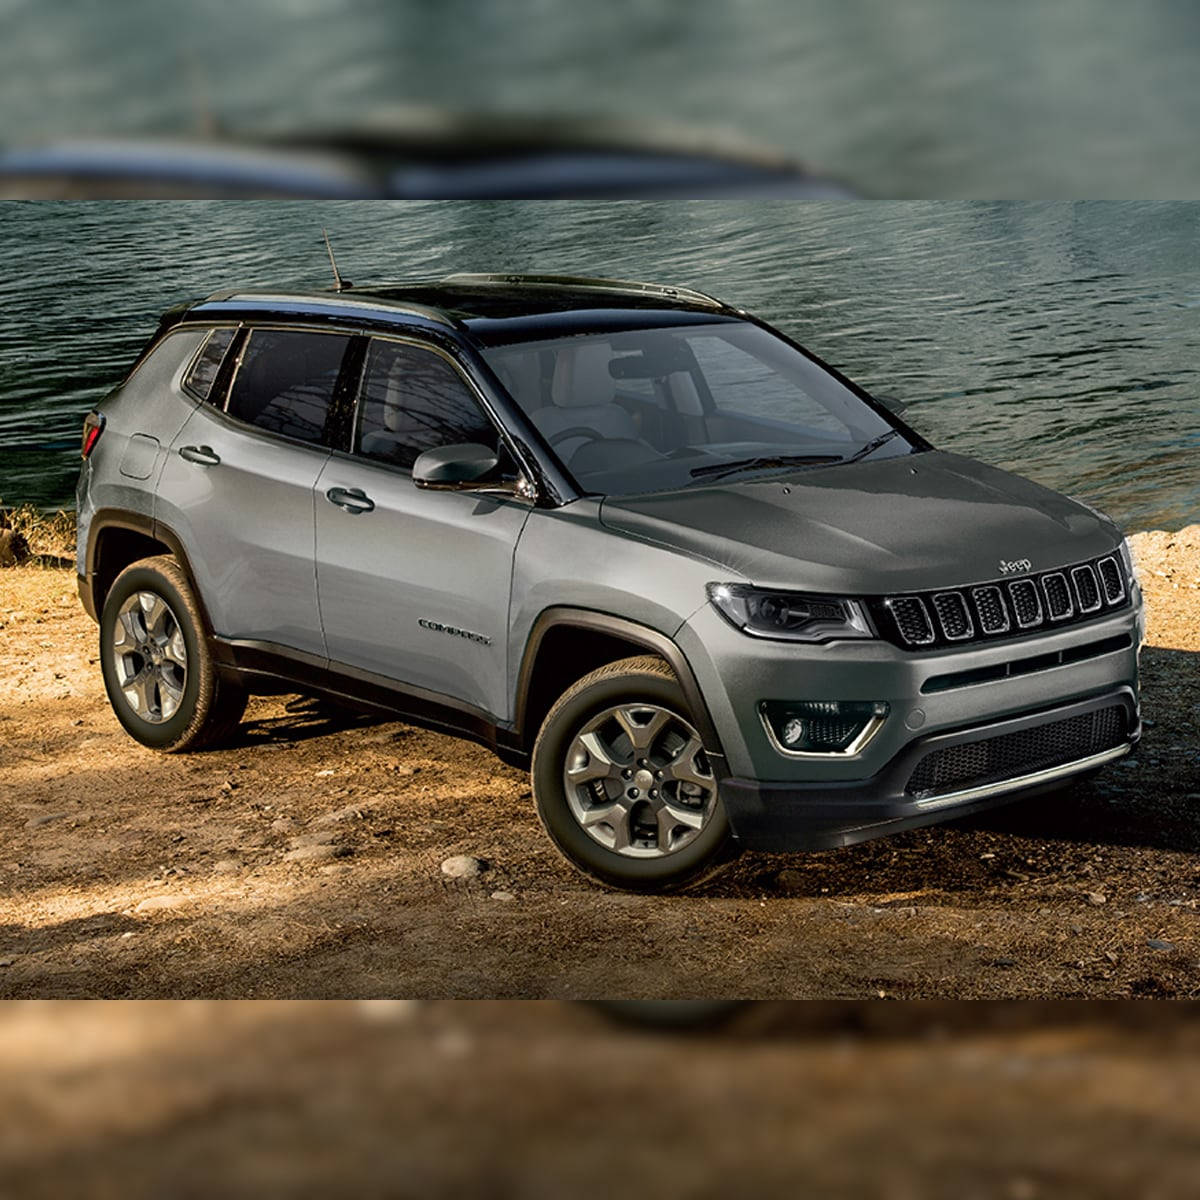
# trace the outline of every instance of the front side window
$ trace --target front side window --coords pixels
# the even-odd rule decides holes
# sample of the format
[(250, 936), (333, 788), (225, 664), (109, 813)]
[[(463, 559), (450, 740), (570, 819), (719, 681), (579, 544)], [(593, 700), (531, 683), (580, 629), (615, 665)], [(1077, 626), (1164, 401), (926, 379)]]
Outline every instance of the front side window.
[(202, 401), (211, 399), (211, 392), (222, 363), (236, 332), (234, 327), (212, 329), (199, 353), (194, 360), (184, 381), (185, 388)]
[(584, 492), (629, 495), (696, 485), (755, 472), (837, 465), (863, 457), (910, 453), (915, 447), (902, 433), (827, 370), (772, 332), (747, 321), (725, 321), (609, 332), (488, 347), (483, 352), (491, 366)]
[(409, 469), (421, 453), (431, 448), (466, 443), (479, 443), (499, 452), (499, 434), (461, 375), (447, 360), (430, 350), (403, 343), (373, 339), (368, 351), (359, 398), (355, 450), (363, 457)]
[(347, 336), (294, 330), (254, 329), (249, 333), (225, 408), (229, 415), (264, 430), (298, 440), (319, 444), (326, 440), (326, 428), (344, 354), (351, 339)]

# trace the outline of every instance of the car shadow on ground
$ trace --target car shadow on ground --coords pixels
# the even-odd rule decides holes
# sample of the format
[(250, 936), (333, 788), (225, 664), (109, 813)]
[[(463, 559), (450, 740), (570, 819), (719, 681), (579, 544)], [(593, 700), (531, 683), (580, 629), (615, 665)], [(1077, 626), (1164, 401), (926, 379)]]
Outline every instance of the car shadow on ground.
[(295, 743), (352, 729), (373, 727), (395, 719), (386, 715), (354, 709), (321, 697), (296, 696), (284, 705), (286, 716), (244, 720), (237, 731), (234, 745), (249, 747)]

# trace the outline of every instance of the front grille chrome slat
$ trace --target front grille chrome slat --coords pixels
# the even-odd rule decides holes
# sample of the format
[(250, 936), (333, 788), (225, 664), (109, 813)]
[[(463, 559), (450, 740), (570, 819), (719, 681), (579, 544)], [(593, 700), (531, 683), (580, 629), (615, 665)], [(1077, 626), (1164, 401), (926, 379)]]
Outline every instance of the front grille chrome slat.
[(1004, 600), (1002, 591), (997, 585), (974, 588), (971, 594), (979, 621), (980, 632), (986, 636), (995, 636), (1008, 632), (1011, 627), (1009, 612)]
[(1044, 615), (1041, 597), (1035, 582), (1029, 578), (1010, 582), (1008, 588), (1018, 626), (1022, 630), (1033, 628), (1043, 623)]
[(1070, 575), (1074, 590), (1079, 612), (1087, 614), (1099, 611), (1104, 604), (1095, 568), (1089, 563), (1071, 570)]
[(976, 631), (965, 600), (961, 592), (954, 591), (934, 594), (932, 604), (943, 636), (949, 641), (957, 642), (971, 639)]
[(1114, 556), (1107, 556), (1099, 561), (1097, 568), (1103, 590), (1106, 603), (1110, 605), (1115, 605), (1125, 602), (1126, 590), (1121, 565)]
[(1055, 622), (1067, 620), (1076, 613), (1066, 577), (1062, 572), (1051, 572), (1041, 577), (1042, 593), (1046, 600), (1048, 618)]
[(932, 645), (936, 640), (936, 635), (925, 604), (919, 596), (902, 596), (889, 599), (886, 603), (902, 639), (910, 646), (923, 646)]
[(1059, 628), (1128, 606), (1131, 594), (1123, 563), (1115, 553), (1050, 571), (992, 581), (968, 587), (871, 599), (867, 602), (884, 637), (904, 649), (924, 650), (968, 644), (1027, 634), (1042, 628)]

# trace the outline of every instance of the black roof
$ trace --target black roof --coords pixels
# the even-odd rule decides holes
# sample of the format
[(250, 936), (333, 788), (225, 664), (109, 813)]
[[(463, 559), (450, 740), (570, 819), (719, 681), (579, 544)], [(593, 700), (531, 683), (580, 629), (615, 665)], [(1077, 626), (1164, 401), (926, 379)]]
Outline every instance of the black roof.
[(223, 291), (189, 308), (186, 317), (314, 316), (333, 322), (377, 325), (416, 324), (468, 330), (479, 341), (495, 343), (598, 330), (738, 319), (739, 312), (714, 297), (690, 288), (584, 277), (500, 274), (494, 275), (455, 275), (434, 279), (346, 285), (339, 291)]

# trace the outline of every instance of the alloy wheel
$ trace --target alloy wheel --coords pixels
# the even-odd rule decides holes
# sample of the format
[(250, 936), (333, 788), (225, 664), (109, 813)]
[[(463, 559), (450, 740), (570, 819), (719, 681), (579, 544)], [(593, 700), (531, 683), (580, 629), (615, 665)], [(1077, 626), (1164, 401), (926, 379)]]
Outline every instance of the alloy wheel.
[(175, 613), (163, 597), (151, 591), (138, 591), (130, 595), (119, 608), (113, 634), (111, 651), (117, 684), (125, 700), (140, 719), (152, 724), (161, 724), (171, 719), (181, 706), (187, 679), (187, 650), (182, 631)]
[(678, 852), (696, 839), (712, 816), (717, 804), (717, 784), (696, 729), (677, 713), (656, 704), (640, 703), (610, 707), (588, 721), (569, 743), (564, 761), (564, 784), (571, 813), (586, 833), (601, 846), (629, 858), (657, 858)]

